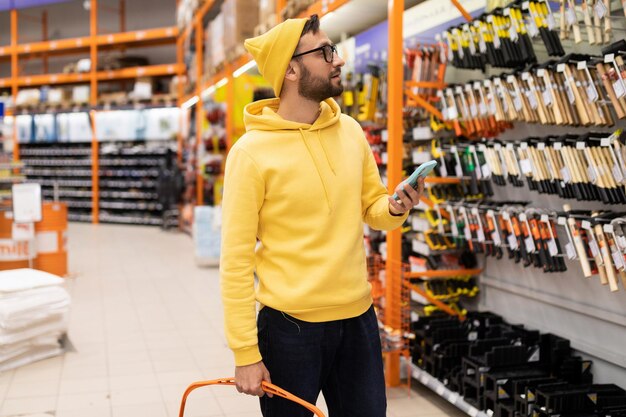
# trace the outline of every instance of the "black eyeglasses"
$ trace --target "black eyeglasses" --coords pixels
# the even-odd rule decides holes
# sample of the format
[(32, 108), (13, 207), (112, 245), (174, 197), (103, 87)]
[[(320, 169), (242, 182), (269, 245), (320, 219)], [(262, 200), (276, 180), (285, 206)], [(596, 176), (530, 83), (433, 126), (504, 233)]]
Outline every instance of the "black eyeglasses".
[(323, 51), (324, 58), (327, 63), (333, 63), (334, 55), (337, 54), (337, 49), (336, 45), (332, 44), (328, 44), (308, 51), (293, 55), (292, 58), (300, 57), (301, 56), (319, 51)]

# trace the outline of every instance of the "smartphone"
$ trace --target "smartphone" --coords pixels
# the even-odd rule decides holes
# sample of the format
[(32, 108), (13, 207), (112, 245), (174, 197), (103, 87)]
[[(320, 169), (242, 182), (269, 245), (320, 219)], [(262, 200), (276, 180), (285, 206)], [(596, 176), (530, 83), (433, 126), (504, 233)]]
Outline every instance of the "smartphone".
[[(404, 180), (402, 184), (408, 183), (411, 187), (416, 188), (419, 177), (426, 177), (437, 165), (437, 161), (432, 160), (422, 164), (418, 166), (408, 179)], [(395, 192), (392, 197), (394, 200), (398, 200), (398, 196)]]

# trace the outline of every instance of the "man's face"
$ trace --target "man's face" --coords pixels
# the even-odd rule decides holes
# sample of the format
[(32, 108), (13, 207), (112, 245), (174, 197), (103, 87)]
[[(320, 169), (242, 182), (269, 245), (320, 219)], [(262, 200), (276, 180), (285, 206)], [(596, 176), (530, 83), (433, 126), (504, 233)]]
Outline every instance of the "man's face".
[[(294, 59), (296, 60), (301, 73), (298, 82), (298, 92), (301, 97), (313, 101), (320, 102), (328, 98), (340, 95), (343, 91), (343, 87), (341, 77), (341, 67), (346, 63), (335, 52), (330, 63), (325, 60), (331, 56), (325, 56), (324, 51), (320, 50)], [(299, 45), (295, 53), (301, 53), (327, 45), (333, 45), (324, 32), (320, 30), (316, 35), (310, 32), (303, 36), (300, 40)]]

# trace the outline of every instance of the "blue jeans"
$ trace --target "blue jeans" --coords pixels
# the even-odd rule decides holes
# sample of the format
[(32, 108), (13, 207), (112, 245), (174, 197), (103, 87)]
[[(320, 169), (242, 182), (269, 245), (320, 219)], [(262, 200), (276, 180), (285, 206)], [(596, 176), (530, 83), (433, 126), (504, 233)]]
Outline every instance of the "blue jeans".
[[(260, 351), (273, 383), (314, 405), (320, 392), (324, 395), (329, 411), (329, 417), (384, 417), (386, 413), (386, 398), (380, 339), (376, 316), (373, 307), (360, 316), (348, 319), (319, 323), (305, 322), (265, 306), (258, 315), (258, 334)], [(260, 400), (263, 417), (309, 417), (313, 414), (299, 405), (276, 396), (270, 398), (263, 396)]]

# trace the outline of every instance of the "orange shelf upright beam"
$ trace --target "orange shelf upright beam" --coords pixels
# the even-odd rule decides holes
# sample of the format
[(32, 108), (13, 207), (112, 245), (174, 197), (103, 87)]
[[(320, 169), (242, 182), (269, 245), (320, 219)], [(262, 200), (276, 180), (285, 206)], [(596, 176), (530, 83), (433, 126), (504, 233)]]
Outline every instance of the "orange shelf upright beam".
[[(201, 140), (202, 140), (202, 131), (204, 115), (203, 109), (202, 88), (204, 57), (203, 43), (204, 33), (203, 21), (202, 18), (203, 14), (198, 14), (199, 18), (194, 22), (195, 26), (196, 58), (196, 93), (199, 99), (196, 105), (196, 139), (194, 153), (195, 151), (198, 171), (196, 177), (196, 205), (203, 205), (204, 199), (204, 194), (203, 177), (200, 171), (202, 166), (198, 158)], [(210, 3), (214, 3), (211, 1), (204, 4)]]
[(96, 111), (92, 110), (89, 113), (91, 123), (92, 133), (91, 149), (92, 151), (92, 224), (99, 224), (99, 146), (96, 134)]
[(97, 50), (97, 43), (96, 43), (98, 31), (98, 0), (91, 0), (90, 17), (90, 36), (91, 40), (90, 53), (91, 62), (90, 83), (90, 105), (94, 106), (97, 104), (98, 94), (98, 89), (97, 66), (98, 61)]
[[(388, 166), (387, 173), (389, 190), (393, 190), (402, 181), (403, 138), (403, 94), (404, 90), (403, 69), (403, 32), (402, 34), (404, 4), (404, 0), (388, 0), (388, 18), (389, 22), (388, 45), (389, 56), (388, 63), (388, 117), (387, 126), (389, 139), (387, 144), (388, 160)], [(401, 292), (397, 291), (402, 279), (400, 272), (394, 265), (400, 265), (402, 256), (401, 249), (401, 233), (400, 228), (387, 233), (387, 252), (385, 298), (385, 324), (394, 329), (401, 329)], [(400, 379), (400, 357), (398, 353), (392, 353), (385, 362), (387, 383), (391, 386), (398, 386)]]
[[(13, 102), (15, 104), (18, 92), (17, 77), (19, 76), (18, 59), (16, 51), (16, 47), (18, 40), (18, 17), (17, 10), (13, 9), (10, 13), (11, 37), (11, 83)], [(19, 144), (17, 138), (17, 131), (16, 120), (14, 117), (13, 126), (13, 160), (16, 161), (20, 160)]]

